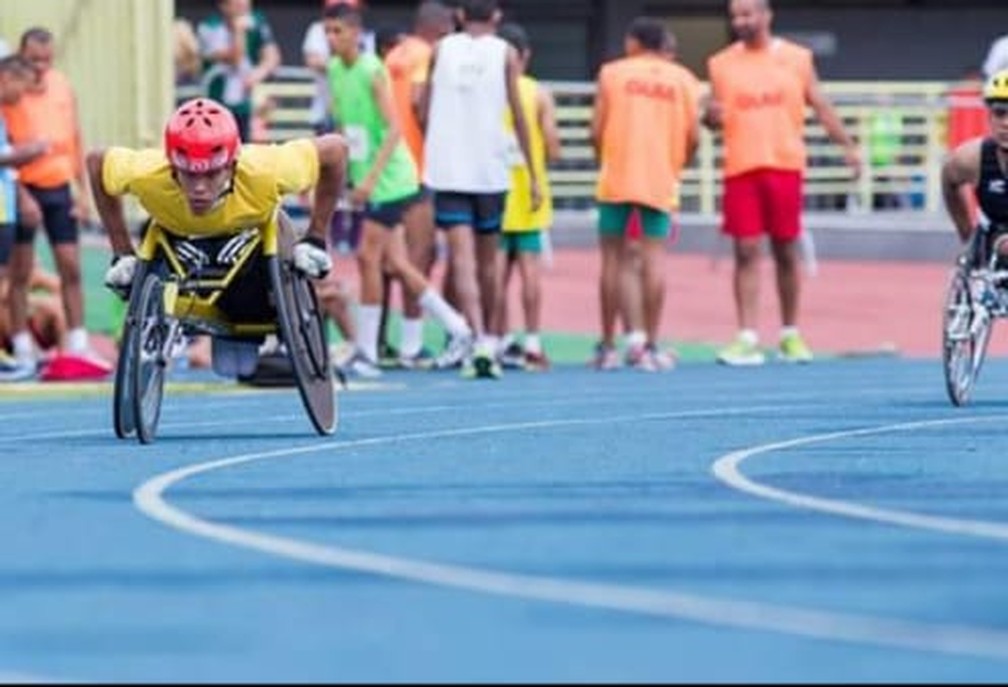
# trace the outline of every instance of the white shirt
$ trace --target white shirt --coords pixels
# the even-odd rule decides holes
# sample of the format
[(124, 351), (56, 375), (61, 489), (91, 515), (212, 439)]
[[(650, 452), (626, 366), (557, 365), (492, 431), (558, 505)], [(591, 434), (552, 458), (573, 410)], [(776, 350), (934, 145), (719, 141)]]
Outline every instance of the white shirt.
[(983, 66), (983, 70), (985, 77), (990, 77), (995, 73), (1001, 70), (1008, 69), (1008, 34), (1000, 38), (993, 43), (990, 48)]
[(506, 77), (507, 43), (494, 35), (473, 36), (464, 32), (448, 35), (438, 43), (434, 68), (431, 78), (431, 96), (425, 145), (425, 184), (436, 190), (470, 193), (498, 193), (507, 191), (510, 184), (510, 139), (505, 126), (505, 116), (508, 106)]
[(4, 39), (0, 37), (0, 58), (5, 57), (10, 54), (10, 50), (8, 45)]

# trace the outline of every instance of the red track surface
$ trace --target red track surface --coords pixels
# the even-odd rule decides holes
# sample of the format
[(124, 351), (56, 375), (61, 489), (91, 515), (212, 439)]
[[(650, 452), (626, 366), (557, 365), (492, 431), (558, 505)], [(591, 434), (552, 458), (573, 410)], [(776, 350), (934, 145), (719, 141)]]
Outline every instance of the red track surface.
[[(891, 344), (904, 356), (931, 357), (939, 356), (942, 303), (950, 265), (938, 263), (822, 261), (817, 276), (805, 279), (799, 325), (814, 350), (833, 352), (870, 352)], [(722, 343), (735, 335), (735, 318), (731, 287), (732, 266), (730, 257), (722, 257), (715, 266), (709, 256), (669, 253), (667, 260), (667, 285), (663, 332), (665, 339)], [(556, 331), (598, 333), (597, 278), (600, 264), (594, 249), (566, 249), (555, 252), (553, 267), (544, 274), (544, 329)], [(763, 342), (775, 342), (780, 324), (771, 258), (764, 257), (759, 330)], [(996, 328), (990, 351), (994, 356), (1006, 349), (1000, 328)], [(519, 307), (512, 292), (514, 308)]]

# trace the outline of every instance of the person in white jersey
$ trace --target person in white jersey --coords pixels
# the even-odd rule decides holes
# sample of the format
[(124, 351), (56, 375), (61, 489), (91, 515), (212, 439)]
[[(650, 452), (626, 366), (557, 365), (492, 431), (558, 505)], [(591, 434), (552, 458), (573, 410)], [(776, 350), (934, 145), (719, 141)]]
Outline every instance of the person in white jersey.
[[(501, 373), (494, 336), (498, 282), (496, 255), (511, 167), (516, 156), (531, 160), (528, 129), (519, 100), (518, 81), (522, 68), (517, 50), (494, 34), (501, 17), (496, 0), (461, 0), (458, 17), (462, 30), (442, 38), (433, 50), (430, 75), (420, 101), (426, 127), (424, 183), (434, 192), (435, 221), (447, 238), (455, 298), (478, 338), (472, 354), (463, 362), (463, 375), (469, 367), (473, 376), (497, 378)], [(540, 181), (535, 171), (529, 176), (534, 207), (541, 202)], [(503, 125), (509, 108), (518, 142)], [(439, 366), (451, 366), (458, 361), (438, 359)]]

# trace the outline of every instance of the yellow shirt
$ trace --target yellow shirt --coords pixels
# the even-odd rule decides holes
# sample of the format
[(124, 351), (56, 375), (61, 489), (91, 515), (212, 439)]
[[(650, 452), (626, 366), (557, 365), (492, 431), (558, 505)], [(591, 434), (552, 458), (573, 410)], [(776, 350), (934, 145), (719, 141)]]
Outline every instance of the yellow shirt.
[(285, 195), (306, 192), (316, 185), (319, 175), (319, 161), (314, 142), (310, 139), (299, 139), (279, 145), (244, 144), (240, 149), (232, 189), (215, 209), (205, 215), (197, 216), (191, 213), (181, 188), (173, 178), (170, 166), (161, 148), (137, 150), (118, 147), (109, 149), (105, 155), (102, 176), (104, 188), (111, 195), (133, 194), (144, 209), (158, 225), (176, 234), (188, 236), (208, 236), (232, 234), (247, 228), (263, 226), (273, 217)]
[(540, 124), (538, 102), (539, 85), (535, 79), (522, 74), (518, 83), (519, 97), (524, 118), (527, 125), (532, 163), (538, 175), (542, 200), (539, 209), (533, 212), (530, 188), (530, 175), (515, 135), (511, 112), (507, 110), (506, 121), (508, 129), (512, 134), (512, 165), (510, 190), (507, 195), (502, 230), (506, 232), (546, 231), (552, 223), (552, 207), (551, 190), (548, 182), (545, 137)]

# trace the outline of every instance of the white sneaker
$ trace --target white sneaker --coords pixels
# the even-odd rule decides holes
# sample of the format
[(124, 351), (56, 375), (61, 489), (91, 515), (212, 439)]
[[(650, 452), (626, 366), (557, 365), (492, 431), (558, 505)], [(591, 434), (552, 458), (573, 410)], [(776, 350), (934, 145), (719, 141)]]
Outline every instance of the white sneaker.
[(363, 352), (358, 349), (353, 355), (338, 368), (345, 376), (367, 379), (374, 379), (382, 376), (383, 372), (374, 361), (369, 360)]
[(474, 337), (470, 334), (462, 336), (452, 337), (445, 349), (435, 360), (434, 365), (435, 369), (447, 369), (460, 366), (472, 353), (474, 342)]

